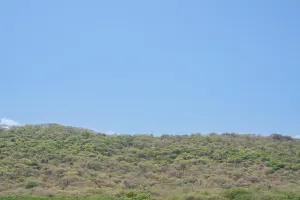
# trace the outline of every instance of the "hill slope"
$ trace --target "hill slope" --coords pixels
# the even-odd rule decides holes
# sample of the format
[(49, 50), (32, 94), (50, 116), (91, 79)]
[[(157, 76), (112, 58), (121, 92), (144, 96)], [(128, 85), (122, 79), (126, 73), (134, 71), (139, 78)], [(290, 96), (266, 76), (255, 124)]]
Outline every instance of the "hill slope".
[[(160, 137), (156, 137), (149, 135), (117, 135), (107, 136), (103, 134), (96, 134), (87, 130), (52, 124), (46, 125), (30, 125), (19, 127), (13, 127), (7, 130), (0, 128), (0, 195), (6, 195), (10, 194), (67, 197), (77, 196), (82, 197), (130, 197), (139, 194), (148, 194), (155, 198), (167, 198), (174, 199), (178, 198), (193, 199), (221, 199), (226, 198), (227, 191), (238, 192), (249, 191), (255, 194), (266, 195), (273, 199), (277, 195), (284, 195), (299, 190), (300, 170), (300, 141), (287, 136), (275, 135), (267, 137), (248, 135), (226, 134), (220, 135), (212, 134), (205, 136), (200, 134), (176, 136), (164, 135)], [(239, 190), (231, 188), (245, 188)]]

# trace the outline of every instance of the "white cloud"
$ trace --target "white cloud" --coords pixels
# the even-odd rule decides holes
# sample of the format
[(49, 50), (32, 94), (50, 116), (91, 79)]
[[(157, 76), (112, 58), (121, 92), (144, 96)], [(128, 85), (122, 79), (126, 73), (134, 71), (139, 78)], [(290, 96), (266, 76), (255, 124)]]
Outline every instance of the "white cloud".
[(113, 131), (107, 131), (103, 133), (107, 135), (113, 135), (117, 133)]
[(294, 138), (300, 139), (300, 135), (295, 135), (297, 136), (291, 136)]
[(16, 126), (22, 125), (21, 124), (13, 120), (6, 118), (2, 118), (0, 121), (0, 125)]

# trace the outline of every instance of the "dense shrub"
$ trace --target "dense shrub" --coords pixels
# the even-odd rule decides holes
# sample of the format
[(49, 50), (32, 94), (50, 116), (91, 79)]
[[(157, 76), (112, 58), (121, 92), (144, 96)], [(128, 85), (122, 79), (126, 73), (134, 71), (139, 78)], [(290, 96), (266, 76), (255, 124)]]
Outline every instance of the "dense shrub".
[(25, 188), (29, 189), (40, 186), (40, 182), (35, 180), (30, 180), (25, 183)]
[(232, 189), (226, 190), (224, 193), (224, 197), (234, 200), (243, 200), (241, 199), (245, 198), (245, 200), (247, 200), (251, 197), (252, 199), (252, 194), (247, 190), (238, 188), (234, 188)]
[[(7, 130), (0, 129), (0, 195), (15, 194), (28, 194), (40, 196), (77, 197), (133, 198), (138, 199), (156, 198), (165, 199), (169, 198), (197, 200), (204, 199), (251, 199), (252, 197), (269, 199), (284, 198), (289, 199), (298, 198), (297, 194), (293, 195), (286, 193), (273, 193), (273, 191), (280, 189), (297, 191), (299, 187), (300, 173), (300, 141), (286, 136), (278, 135), (263, 137), (256, 135), (241, 135), (234, 133), (203, 135), (199, 134), (183, 135), (164, 135), (158, 138), (151, 135), (106, 135), (83, 129), (63, 126), (55, 124), (14, 127)], [(238, 189), (228, 189), (236, 187)]]

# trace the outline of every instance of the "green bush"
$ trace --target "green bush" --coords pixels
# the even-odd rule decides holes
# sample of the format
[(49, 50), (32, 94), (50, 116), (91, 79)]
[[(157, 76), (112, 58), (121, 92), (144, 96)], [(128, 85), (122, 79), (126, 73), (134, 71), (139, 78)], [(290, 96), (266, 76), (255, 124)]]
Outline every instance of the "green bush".
[(40, 182), (35, 180), (30, 180), (25, 183), (25, 188), (29, 189), (40, 186)]
[(285, 164), (283, 162), (275, 160), (272, 160), (268, 162), (267, 161), (266, 166), (271, 167), (272, 167), (273, 171), (274, 169), (275, 171), (285, 167)]
[(126, 197), (132, 200), (149, 200), (153, 199), (151, 197), (151, 195), (142, 193), (137, 193), (132, 191), (128, 193), (125, 195)]
[(224, 197), (225, 197), (231, 200), (243, 200), (244, 197), (246, 199), (244, 200), (248, 200), (251, 195), (251, 194), (248, 190), (244, 189), (236, 188), (232, 188), (234, 189), (231, 189), (224, 191)]

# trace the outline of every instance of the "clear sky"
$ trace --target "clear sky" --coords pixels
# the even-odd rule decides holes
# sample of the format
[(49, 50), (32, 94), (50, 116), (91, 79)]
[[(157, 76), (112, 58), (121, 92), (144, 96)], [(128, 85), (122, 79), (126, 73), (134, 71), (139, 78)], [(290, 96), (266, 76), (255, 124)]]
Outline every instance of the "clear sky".
[(149, 1), (133, 0), (100, 1), (96, 0), (83, 1), (75, 0), (11, 0), (0, 2), (0, 67), (1, 79), (0, 116), (15, 120), (23, 124), (44, 123), (57, 123), (119, 133), (151, 133), (155, 134), (170, 133), (176, 134), (198, 132), (231, 132), (269, 134), (276, 133), (292, 135), (300, 135), (300, 0), (228, 0), (193, 0), (189, 1), (175, 0), (153, 0)]

